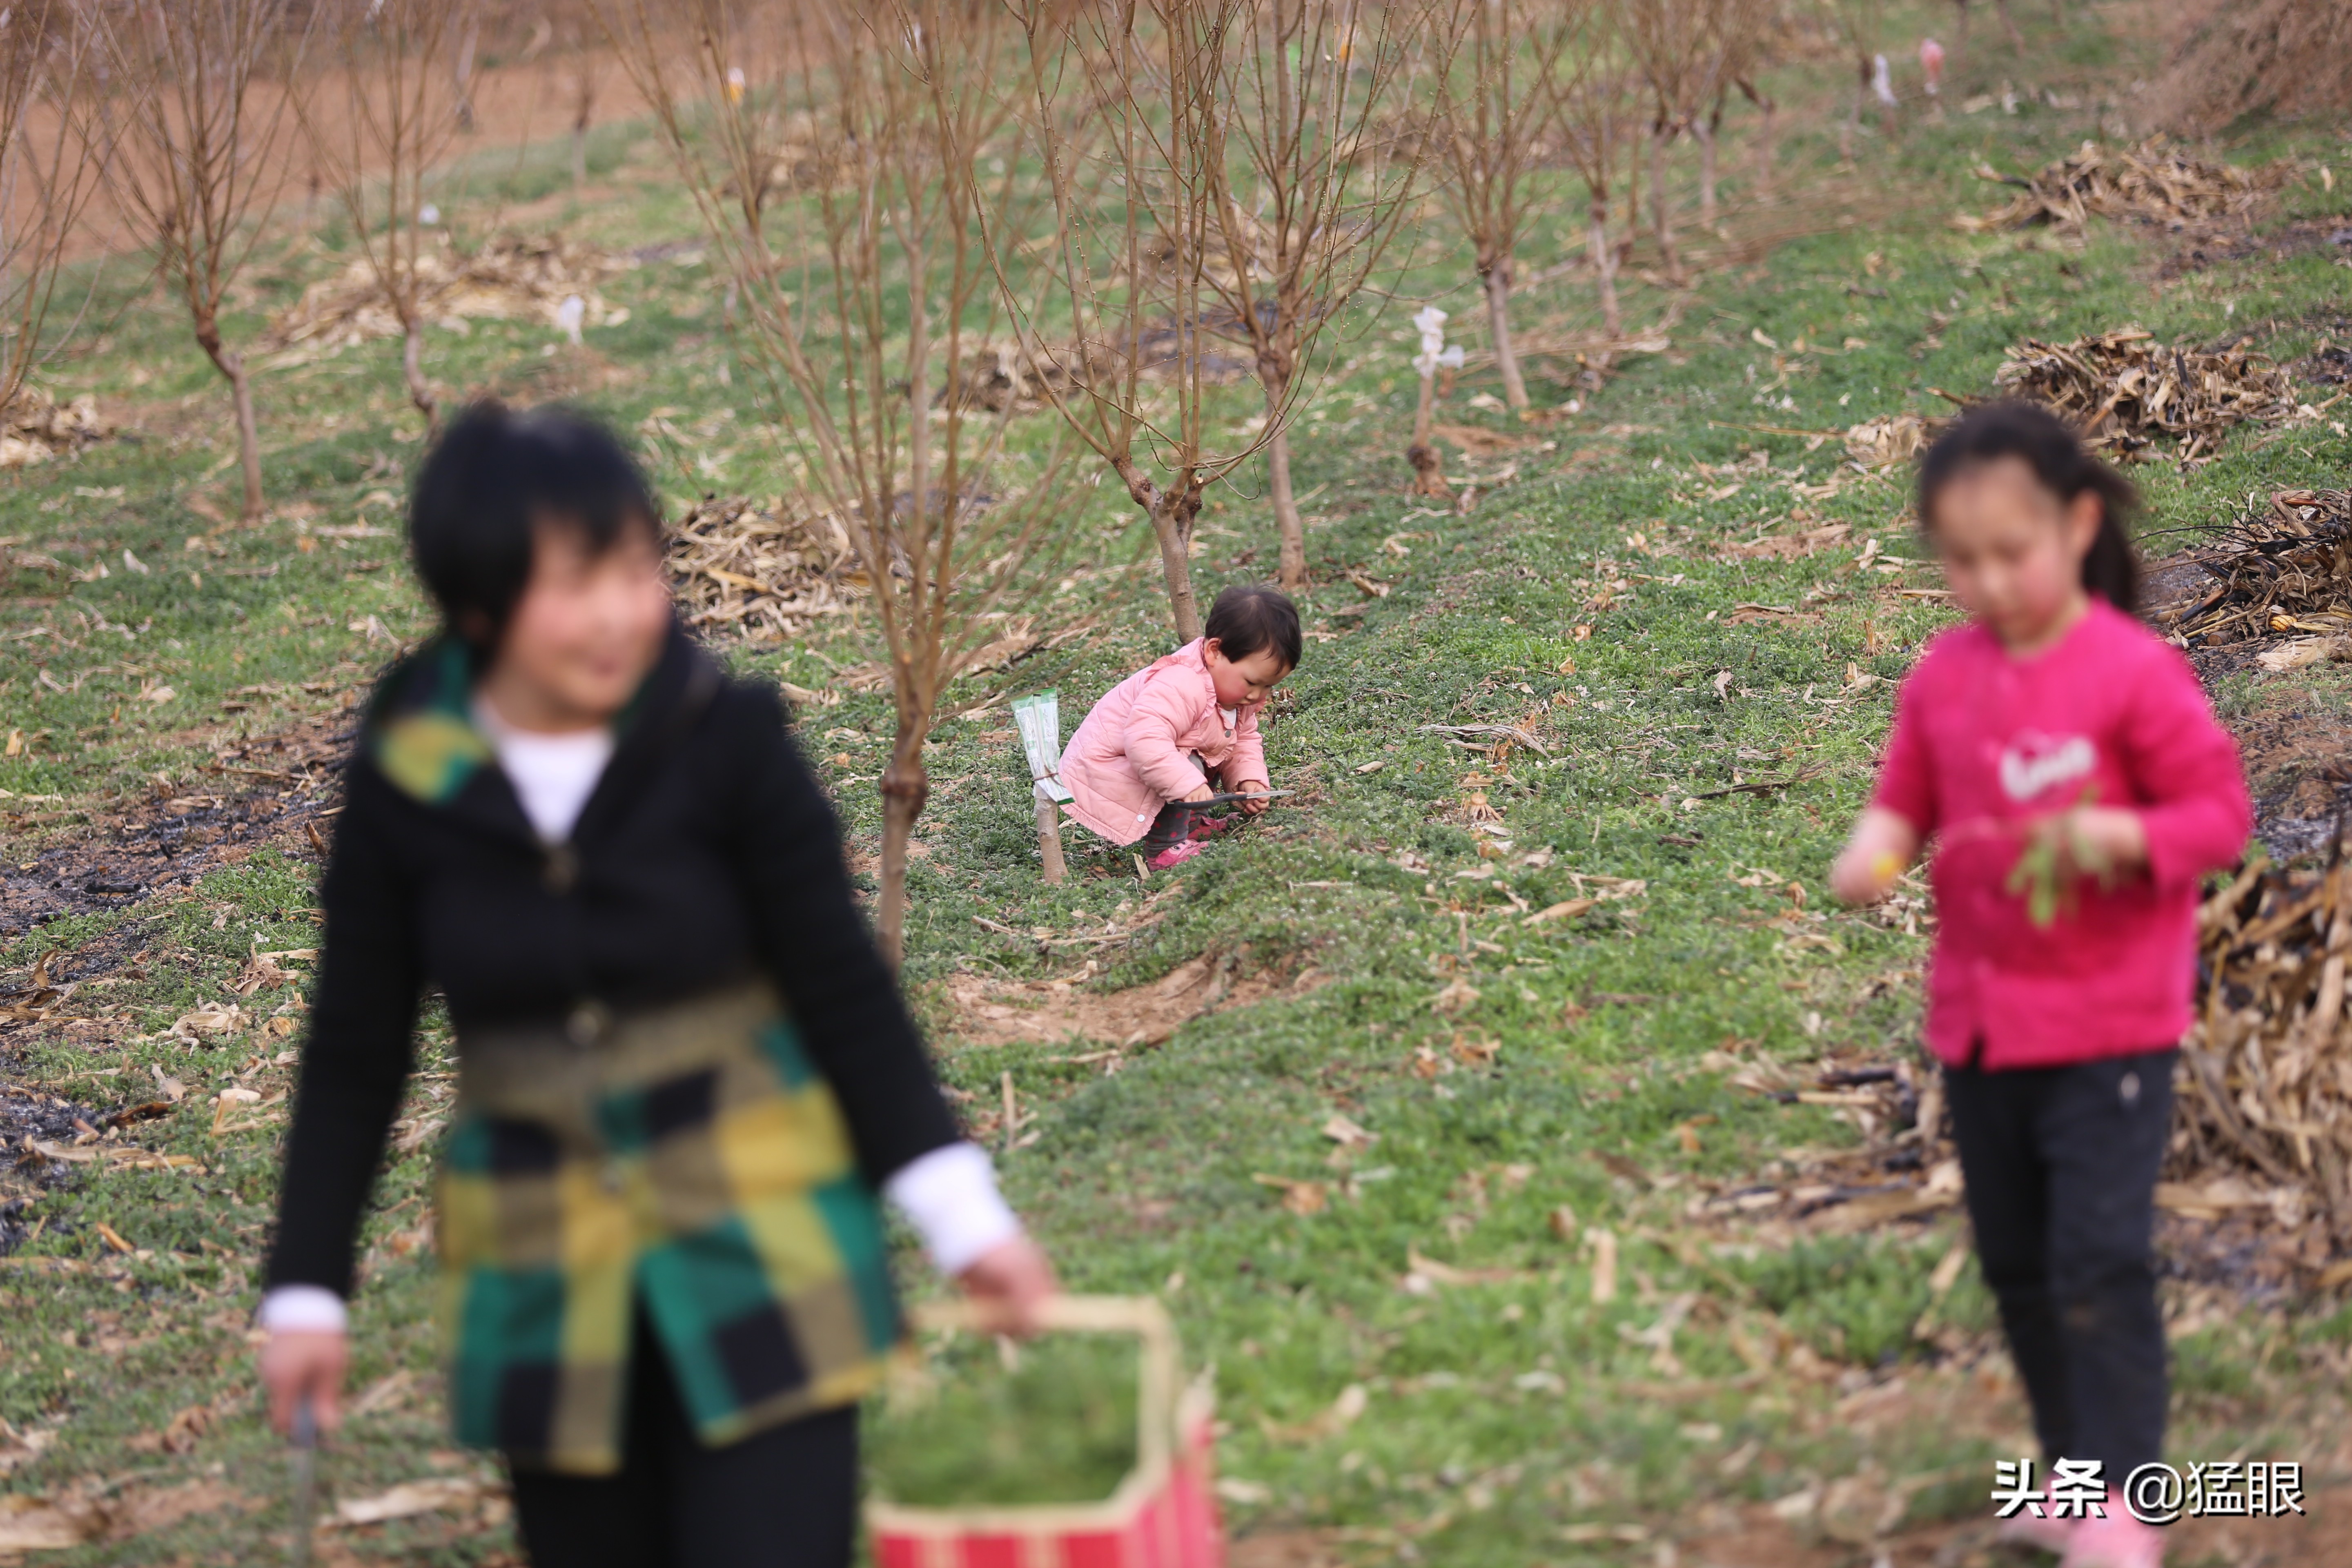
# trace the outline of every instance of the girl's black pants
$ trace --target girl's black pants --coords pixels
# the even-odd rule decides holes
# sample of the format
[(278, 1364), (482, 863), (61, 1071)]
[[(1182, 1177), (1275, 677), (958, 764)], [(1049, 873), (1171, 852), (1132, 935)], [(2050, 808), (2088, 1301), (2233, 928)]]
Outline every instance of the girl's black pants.
[(623, 1468), (612, 1477), (582, 1477), (515, 1468), (511, 1476), (518, 1529), (532, 1568), (846, 1568), (851, 1562), (858, 1489), (856, 1407), (814, 1414), (719, 1447), (704, 1447), (692, 1429), (662, 1352), (641, 1310), (635, 1327)]
[(2105, 1483), (2120, 1489), (2134, 1468), (2161, 1458), (2168, 1399), (2165, 1331), (2155, 1295), (2152, 1240), (2154, 1189), (2169, 1131), (2175, 1050), (2167, 1049), (2054, 1068), (1990, 1071), (1973, 1067), (1947, 1068), (1948, 1094), (1979, 1257), (2029, 1398), (2044, 1458), (2101, 1460)]

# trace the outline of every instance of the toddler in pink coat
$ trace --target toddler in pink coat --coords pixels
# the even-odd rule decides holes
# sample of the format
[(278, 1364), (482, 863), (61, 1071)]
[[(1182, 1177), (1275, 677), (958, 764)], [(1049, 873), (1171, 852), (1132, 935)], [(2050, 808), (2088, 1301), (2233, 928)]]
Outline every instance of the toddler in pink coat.
[[(2126, 1506), (2126, 1481), (2162, 1456), (2168, 1399), (2165, 1332), (2154, 1289), (2153, 1192), (2169, 1134), (2176, 1044), (2192, 1019), (2199, 879), (2241, 854), (2252, 822), (2240, 761), (2186, 660), (2133, 616), (2138, 574), (2126, 523), (2134, 489), (2044, 409), (2009, 403), (1971, 410), (1937, 441), (1921, 465), (1916, 510), (1970, 623), (1937, 637), (1902, 688), (1874, 800), (1832, 872), (1832, 889), (1852, 902), (1874, 901), (1929, 844), (1939, 923), (1928, 973), (1927, 1040), (1940, 1060), (1980, 1268), (1994, 1295), (2049, 1468), (2003, 1512), (2002, 1539), (2063, 1555), (2063, 1568), (2158, 1568), (2163, 1539)], [(2066, 1492), (2048, 1483), (2060, 1461), (2095, 1468)]]
[[(1065, 808), (1073, 818), (1117, 846), (1142, 842), (1151, 868), (1167, 869), (1199, 853), (1220, 825), (1184, 807), (1218, 793), (1213, 776), (1227, 793), (1263, 795), (1270, 788), (1257, 715), (1273, 690), (1301, 661), (1302, 637), (1297, 609), (1288, 597), (1268, 586), (1228, 587), (1213, 602), (1202, 636), (1124, 679), (1095, 705), (1064, 750), (1060, 778), (1074, 798)], [(1251, 816), (1265, 809), (1265, 801), (1241, 803)]]

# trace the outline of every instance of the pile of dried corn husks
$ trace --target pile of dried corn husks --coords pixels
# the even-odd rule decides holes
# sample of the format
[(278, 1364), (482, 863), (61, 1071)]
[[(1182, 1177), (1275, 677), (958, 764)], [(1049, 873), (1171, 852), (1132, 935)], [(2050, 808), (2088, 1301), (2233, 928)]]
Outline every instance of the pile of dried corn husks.
[(2057, 345), (2032, 339), (2011, 350), (1995, 380), (2003, 394), (2042, 403), (2070, 421), (2092, 446), (2123, 456), (2142, 451), (2159, 435), (2179, 442), (2177, 457), (2183, 465), (2211, 457), (2228, 428), (2242, 422), (2278, 422), (2295, 416), (2298, 405), (2286, 374), (2263, 357), (2238, 347), (2212, 351), (2167, 347), (2143, 329), (2128, 327)]
[(44, 462), (104, 438), (112, 432), (99, 416), (94, 399), (87, 394), (62, 405), (43, 389), (26, 386), (0, 416), (0, 469), (14, 468)]
[(2203, 556), (2203, 566), (2220, 581), (2170, 617), (2172, 628), (2192, 646), (2219, 646), (2276, 635), (2340, 636), (2352, 632), (2352, 491), (2299, 489), (2277, 492), (2232, 523), (2217, 548)]
[(2105, 149), (2086, 141), (2074, 154), (2050, 163), (2030, 177), (2002, 175), (1980, 164), (1978, 177), (2021, 188), (2019, 195), (1996, 212), (1955, 218), (1955, 226), (1973, 233), (2043, 225), (2080, 230), (2093, 215), (2181, 226), (2242, 223), (2282, 187), (2292, 172), (2290, 164), (2274, 164), (2251, 169), (2194, 158), (2158, 139), (2135, 148)]
[[(535, 321), (560, 327), (564, 300), (577, 296), (582, 301), (581, 326), (615, 325), (628, 319), (625, 310), (610, 307), (597, 292), (598, 285), (629, 265), (626, 260), (556, 235), (540, 239), (503, 236), (468, 256), (445, 245), (420, 254), (417, 266), (422, 317), (435, 322), (479, 319)], [(300, 358), (371, 340), (401, 335), (401, 323), (365, 258), (357, 258), (341, 272), (310, 286), (299, 302), (271, 323), (272, 342)]]
[(833, 520), (764, 508), (744, 498), (705, 499), (673, 525), (666, 555), (675, 596), (690, 625), (762, 644), (799, 635), (815, 619), (845, 614), (855, 588), (852, 543)]
[(2175, 1139), (2159, 1202), (2179, 1212), (2266, 1207), (2284, 1228), (2317, 1219), (2340, 1247), (2352, 1246), (2352, 1021), (2346, 1013), (2346, 963), (2352, 948), (2352, 865), (2338, 859), (2323, 870), (2282, 870), (2259, 854), (2229, 886), (2206, 901), (2200, 913), (2201, 1015), (2183, 1044)]

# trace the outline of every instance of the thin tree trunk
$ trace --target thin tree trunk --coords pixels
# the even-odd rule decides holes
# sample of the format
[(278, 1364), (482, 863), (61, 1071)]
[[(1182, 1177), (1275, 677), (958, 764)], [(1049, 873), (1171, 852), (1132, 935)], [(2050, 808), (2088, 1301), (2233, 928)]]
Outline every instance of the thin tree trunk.
[(1862, 79), (1856, 88), (1850, 112), (1839, 125), (1839, 146), (1841, 161), (1851, 163), (1854, 155), (1854, 146), (1863, 110), (1864, 101), (1868, 93), (1869, 65), (1866, 58), (1862, 67)]
[(2009, 0), (1996, 0), (1996, 8), (2002, 26), (2016, 53), (2021, 57), (2025, 54), (2025, 42), (2010, 9)]
[(403, 358), (404, 375), (413, 404), (425, 418), (427, 437), (437, 435), (439, 426), (437, 401), (421, 366), (423, 322), (412, 317), (405, 321)]
[(1278, 527), (1279, 547), (1279, 584), (1286, 590), (1298, 591), (1308, 585), (1302, 520), (1295, 499), (1286, 423), (1280, 416), (1286, 388), (1269, 380), (1265, 385), (1267, 419), (1276, 422), (1266, 448), (1270, 479), (1269, 489)]
[(244, 491), (242, 521), (257, 521), (265, 510), (257, 424), (247, 368), (240, 355), (226, 347), (214, 321), (200, 317), (195, 324), (198, 342), (231, 386), (236, 423)]
[(1451, 490), (1442, 470), (1442, 461), (1431, 437), (1435, 394), (1435, 370), (1433, 366), (1420, 378), (1419, 399), (1413, 433), (1406, 456), (1414, 472), (1412, 493), (1426, 496), (1450, 496)]
[(1681, 287), (1685, 279), (1673, 232), (1665, 174), (1666, 148), (1673, 130), (1668, 121), (1662, 119), (1653, 123), (1650, 145), (1653, 226), (1665, 267), (1669, 283)]
[(1517, 358), (1510, 328), (1508, 310), (1513, 268), (1512, 258), (1507, 254), (1495, 260), (1483, 273), (1494, 348), (1507, 405), (1515, 410), (1528, 407), (1530, 401)]
[(1617, 267), (1615, 251), (1607, 235), (1608, 203), (1605, 195), (1595, 195), (1591, 199), (1588, 245), (1595, 265), (1600, 302), (1607, 330), (1612, 338), (1622, 336), (1622, 320), (1614, 282)]
[(584, 187), (587, 176), (586, 155), (588, 134), (592, 121), (594, 95), (594, 78), (583, 64), (577, 79), (576, 104), (572, 143), (572, 174), (576, 195)]
[(1628, 192), (1623, 226), (1626, 245), (1630, 246), (1642, 227), (1641, 211), (1642, 160), (1637, 154), (1628, 158)]
[(894, 972), (902, 964), (904, 953), (904, 931), (907, 909), (906, 882), (909, 843), (913, 829), (928, 800), (928, 777), (920, 756), (928, 716), (901, 710), (893, 752), (880, 783), (884, 809), (882, 846), (875, 920), (877, 945)]
[(1149, 514), (1160, 548), (1173, 623), (1179, 645), (1189, 643), (1202, 635), (1200, 614), (1189, 564), (1190, 517), (1181, 513), (1182, 490), (1168, 489), (1155, 496)]
[(1703, 229), (1713, 230), (1717, 221), (1717, 127), (1714, 119), (1705, 116), (1694, 116), (1691, 132), (1700, 143), (1700, 223)]
[(1768, 98), (1758, 98), (1751, 88), (1748, 95), (1759, 104), (1761, 121), (1755, 149), (1756, 173), (1759, 194), (1769, 197), (1773, 186), (1777, 120), (1777, 101)]
[(455, 110), (457, 125), (461, 131), (470, 132), (475, 129), (476, 118), (470, 89), (476, 59), (479, 21), (478, 15), (468, 18), (456, 58), (454, 74)]

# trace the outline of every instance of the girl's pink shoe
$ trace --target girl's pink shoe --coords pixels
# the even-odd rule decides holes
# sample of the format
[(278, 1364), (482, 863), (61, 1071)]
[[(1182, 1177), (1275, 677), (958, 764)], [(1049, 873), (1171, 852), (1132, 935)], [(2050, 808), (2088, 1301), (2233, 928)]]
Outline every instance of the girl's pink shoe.
[(2133, 1518), (2117, 1499), (2109, 1500), (2107, 1516), (2081, 1521), (2075, 1526), (2061, 1568), (2161, 1568), (2164, 1548), (2162, 1530)]
[(1226, 831), (1234, 825), (1233, 819), (1200, 814), (1194, 816), (1188, 831), (1188, 837), (1193, 841), (1204, 841)]
[(1152, 870), (1168, 870), (1202, 853), (1207, 846), (1199, 840), (1188, 838), (1172, 845), (1150, 858), (1146, 863)]
[(2002, 1544), (2024, 1547), (2057, 1555), (2063, 1554), (2069, 1548), (2080, 1523), (2073, 1520), (2034, 1517), (2028, 1513), (2021, 1512), (2000, 1523), (1995, 1539)]

